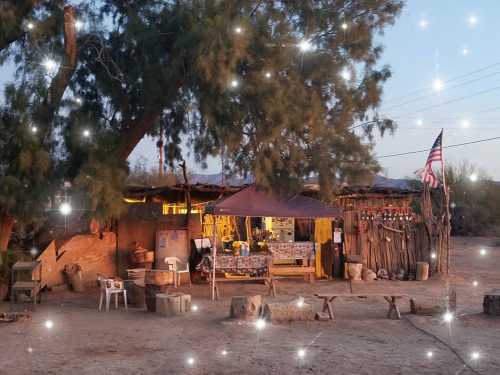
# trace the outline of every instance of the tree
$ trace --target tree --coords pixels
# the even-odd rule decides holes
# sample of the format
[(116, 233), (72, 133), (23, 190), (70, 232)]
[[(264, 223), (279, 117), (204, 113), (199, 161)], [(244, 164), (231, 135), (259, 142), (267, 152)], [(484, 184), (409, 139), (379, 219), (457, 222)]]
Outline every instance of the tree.
[[(40, 145), (52, 158), (51, 178), (74, 181), (87, 194), (90, 208), (104, 215), (120, 211), (116, 202), (127, 170), (126, 159), (143, 136), (163, 129), (166, 141), (166, 154), (171, 165), (181, 158), (181, 147), (186, 141), (197, 161), (203, 163), (207, 156), (225, 153), (227, 173), (252, 174), (263, 188), (278, 190), (294, 190), (305, 176), (318, 175), (324, 198), (330, 198), (337, 182), (350, 182), (380, 169), (372, 154), (372, 135), (376, 128), (382, 133), (395, 128), (393, 122), (377, 115), (383, 84), (390, 76), (389, 68), (377, 66), (383, 48), (374, 37), (394, 22), (402, 7), (402, 0), (376, 0), (355, 2), (327, 0), (311, 2), (297, 1), (217, 0), (161, 1), (104, 0), (76, 7), (76, 13), (86, 24), (85, 30), (75, 34), (74, 10), (60, 1), (8, 2), (8, 9), (14, 9), (13, 28), (0, 25), (4, 36), (0, 43), (5, 58), (13, 59), (18, 66), (16, 90), (22, 90), (29, 103), (24, 114), (40, 128)], [(59, 71), (48, 80), (41, 61), (50, 52), (59, 63)], [(35, 29), (14, 33), (29, 21), (35, 23)], [(93, 136), (83, 143), (81, 135), (84, 129)], [(369, 122), (354, 132), (352, 126), (361, 122)]]

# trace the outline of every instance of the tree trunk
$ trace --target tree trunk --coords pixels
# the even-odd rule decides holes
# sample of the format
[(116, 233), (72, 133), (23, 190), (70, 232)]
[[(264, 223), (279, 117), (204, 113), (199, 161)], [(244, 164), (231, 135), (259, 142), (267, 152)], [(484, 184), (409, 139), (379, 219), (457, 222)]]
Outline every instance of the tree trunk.
[(291, 302), (289, 303), (270, 303), (265, 305), (263, 311), (263, 318), (270, 321), (275, 322), (298, 321), (314, 320), (315, 315), (311, 304), (307, 304), (305, 303), (299, 306), (297, 303)]
[(11, 237), (13, 227), (15, 221), (13, 217), (7, 214), (1, 214), (0, 217), (0, 255), (6, 252), (8, 247), (9, 242)]

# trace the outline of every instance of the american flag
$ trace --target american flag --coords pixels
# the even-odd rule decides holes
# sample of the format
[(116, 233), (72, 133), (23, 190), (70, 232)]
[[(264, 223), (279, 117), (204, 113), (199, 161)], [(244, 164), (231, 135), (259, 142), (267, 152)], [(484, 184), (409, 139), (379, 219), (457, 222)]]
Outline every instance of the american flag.
[(442, 140), (443, 132), (442, 130), (436, 139), (431, 149), (424, 168), (423, 168), (416, 172), (421, 175), (421, 180), (424, 184), (428, 184), (432, 188), (437, 188), (440, 186), (440, 182), (434, 172), (432, 168), (432, 162), (439, 162), (443, 163), (442, 144)]

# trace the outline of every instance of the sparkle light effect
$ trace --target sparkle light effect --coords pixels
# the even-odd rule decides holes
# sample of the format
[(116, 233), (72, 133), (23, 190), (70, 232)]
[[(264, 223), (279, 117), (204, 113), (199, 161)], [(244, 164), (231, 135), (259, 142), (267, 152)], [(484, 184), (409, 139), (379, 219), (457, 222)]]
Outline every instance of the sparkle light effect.
[(474, 280), (472, 284), (475, 288), (476, 287), (478, 286), (478, 281), (476, 280)]
[(33, 352), (33, 348), (32, 347), (28, 347), (27, 350), (28, 353), (32, 353)]
[(193, 364), (194, 366), (195, 361), (196, 360), (192, 357), (188, 357), (186, 361), (188, 365), (192, 366)]
[(47, 329), (49, 329), (53, 328), (53, 321), (51, 320), (46, 320), (44, 324)]
[(470, 52), (468, 48), (463, 48), (462, 51), (462, 55), (467, 56)]
[(456, 208), (456, 203), (454, 202), (453, 201), (450, 205), (451, 208), (454, 209)]
[(255, 325), (256, 329), (258, 330), (262, 330), (264, 329), (266, 325), (266, 321), (264, 319), (260, 318), (256, 320)]
[(42, 64), (48, 73), (54, 73), (57, 68), (57, 62), (51, 58), (50, 57), (47, 57), (43, 60)]
[(476, 182), (478, 179), (478, 175), (476, 173), (472, 173), (469, 177), (470, 181), (472, 182)]
[(80, 97), (76, 97), (75, 100), (75, 102), (79, 105), (80, 105), (84, 102), (83, 101)]
[(428, 25), (428, 21), (425, 19), (421, 19), (423, 20), (420, 20), (418, 24), (420, 28), (424, 30), (427, 29)]
[(352, 76), (350, 70), (348, 68), (344, 68), (341, 72), (341, 77), (347, 82), (351, 80)]
[(28, 30), (33, 30), (35, 27), (34, 23), (32, 22), (28, 22), (26, 26)]
[(305, 349), (299, 349), (297, 352), (298, 359), (299, 358), (301, 359), (305, 357), (306, 353)]
[(228, 352), (226, 350), (222, 350), (221, 353), (222, 356), (227, 356)]
[(430, 256), (432, 260), (433, 259), (436, 259), (437, 256), (435, 252), (432, 252)]
[(341, 27), (343, 30), (347, 30), (348, 26), (349, 25), (345, 22), (343, 23), (342, 23)]
[(38, 254), (38, 249), (36, 247), (32, 247), (30, 250), (30, 254), (32, 257), (36, 257)]
[(462, 129), (463, 128), (468, 128), (470, 127), (470, 123), (469, 120), (465, 119), (461, 122)]
[(483, 248), (479, 250), (481, 251), (479, 252), (481, 256), (485, 256), (487, 253), (486, 249)]
[(428, 351), (426, 354), (427, 358), (432, 358), (434, 354), (432, 351)]
[(475, 351), (471, 353), (471, 359), (474, 360), (478, 360), (480, 357), (480, 353), (476, 351)]
[(271, 72), (267, 71), (269, 72), (265, 72), (265, 78), (270, 79), (272, 76)]
[(237, 88), (239, 85), (239, 81), (235, 79), (234, 79), (230, 82), (230, 86), (233, 88)]
[(32, 125), (30, 129), (32, 133), (36, 134), (38, 130), (37, 126)]
[(416, 125), (420, 127), (423, 126), (424, 123), (422, 119), (417, 119), (416, 121)]
[(243, 31), (242, 27), (237, 26), (237, 27), (234, 28), (234, 32), (237, 34), (242, 34), (243, 32)]
[(454, 317), (452, 313), (448, 311), (449, 312), (447, 312), (443, 315), (443, 319), (445, 321), (443, 322), (450, 323), (453, 321)]
[(194, 311), (198, 311), (198, 307), (195, 303), (193, 306), (192, 304), (191, 310)]
[(311, 42), (309, 40), (305, 39), (299, 42), (298, 45), (297, 45), (301, 52), (308, 52), (314, 50), (315, 48)]
[(75, 28), (78, 32), (79, 31), (84, 28), (84, 23), (80, 20), (76, 20), (74, 24), (75, 24)]
[(90, 130), (86, 129), (85, 129), (82, 134), (84, 134), (82, 135), (86, 138), (89, 138), (91, 134)]
[(444, 84), (442, 80), (438, 78), (437, 78), (433, 81), (432, 85), (433, 89), (438, 92), (444, 89)]
[(66, 216), (70, 215), (72, 211), (72, 207), (69, 202), (64, 202), (60, 205), (59, 209), (60, 213), (64, 216)]
[(472, 15), (468, 17), (467, 21), (470, 26), (475, 26), (477, 24), (478, 20), (476, 16)]

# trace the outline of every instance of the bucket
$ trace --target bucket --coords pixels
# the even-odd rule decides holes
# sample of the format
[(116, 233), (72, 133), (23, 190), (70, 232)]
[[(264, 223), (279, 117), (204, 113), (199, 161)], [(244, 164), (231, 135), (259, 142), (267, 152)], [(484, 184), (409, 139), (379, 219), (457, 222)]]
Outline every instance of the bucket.
[(348, 263), (348, 271), (349, 279), (357, 281), (362, 280), (362, 274), (363, 264), (361, 263)]
[(148, 313), (149, 312), (156, 312), (156, 294), (158, 294), (165, 293), (167, 290), (167, 286), (165, 285), (146, 284), (145, 287), (145, 301)]

